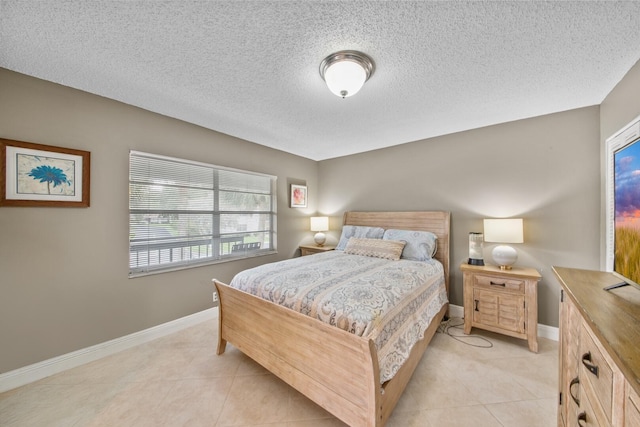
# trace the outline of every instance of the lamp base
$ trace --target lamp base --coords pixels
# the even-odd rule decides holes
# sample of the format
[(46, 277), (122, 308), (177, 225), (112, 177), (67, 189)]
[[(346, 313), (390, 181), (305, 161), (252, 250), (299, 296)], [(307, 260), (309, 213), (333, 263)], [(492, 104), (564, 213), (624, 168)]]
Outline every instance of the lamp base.
[(326, 238), (325, 233), (321, 232), (317, 232), (314, 236), (314, 240), (317, 246), (323, 246), (326, 241)]
[(485, 265), (483, 259), (479, 259), (469, 258), (468, 261), (468, 265), (480, 266), (484, 266)]
[(505, 245), (497, 245), (492, 251), (492, 255), (494, 262), (498, 265), (501, 270), (510, 270), (512, 265), (517, 261), (517, 251), (513, 248), (509, 246)]

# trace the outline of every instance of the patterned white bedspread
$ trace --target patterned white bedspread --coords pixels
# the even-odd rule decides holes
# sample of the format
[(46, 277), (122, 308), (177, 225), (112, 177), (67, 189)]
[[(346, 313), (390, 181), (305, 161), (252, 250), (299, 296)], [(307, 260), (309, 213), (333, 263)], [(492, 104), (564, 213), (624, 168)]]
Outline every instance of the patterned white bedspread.
[(436, 260), (423, 262), (406, 260), (392, 261), (378, 258), (346, 254), (341, 251), (331, 251), (264, 265), (238, 273), (229, 285), (363, 337), (372, 339), (376, 345), (382, 383), (392, 378), (407, 358), (414, 344), (423, 337), (424, 332), (433, 318), (447, 301), (442, 264)]

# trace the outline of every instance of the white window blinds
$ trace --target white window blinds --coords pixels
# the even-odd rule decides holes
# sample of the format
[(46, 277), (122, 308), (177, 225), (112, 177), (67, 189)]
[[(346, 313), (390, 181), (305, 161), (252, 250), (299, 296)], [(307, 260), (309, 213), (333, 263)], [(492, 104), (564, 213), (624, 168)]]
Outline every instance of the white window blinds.
[(276, 204), (275, 199), (276, 177), (257, 173), (232, 169), (191, 161), (132, 151), (130, 155), (129, 197), (129, 258), (130, 276), (209, 263), (254, 256), (275, 251), (275, 234)]

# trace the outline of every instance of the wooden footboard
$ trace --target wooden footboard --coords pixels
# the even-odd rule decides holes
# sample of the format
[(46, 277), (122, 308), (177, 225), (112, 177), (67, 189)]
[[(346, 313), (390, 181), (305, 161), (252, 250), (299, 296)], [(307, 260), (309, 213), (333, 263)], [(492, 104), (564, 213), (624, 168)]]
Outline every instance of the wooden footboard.
[[(415, 344), (410, 356), (392, 379), (381, 385), (376, 349), (372, 341), (349, 333), (302, 314), (230, 287), (214, 279), (220, 302), (218, 355), (224, 352), (227, 341), (329, 412), (352, 427), (383, 427), (401, 396), (424, 352), (449, 308), (447, 303), (435, 317), (425, 333), (424, 339)], [(438, 248), (434, 258), (442, 262), (447, 296), (449, 292), (449, 253), (450, 213), (442, 211), (419, 211), (415, 212), (345, 212), (344, 225), (378, 226), (386, 229), (395, 228), (410, 230), (431, 231), (438, 236)]]
[(410, 357), (393, 379), (381, 386), (377, 355), (373, 342), (299, 313), (233, 288), (214, 279), (220, 305), (218, 343), (217, 354), (223, 354), (227, 341), (274, 374), (335, 416), (352, 427), (382, 427), (393, 410), (420, 359), (446, 312), (448, 306), (443, 307), (425, 334), (425, 338), (416, 344)]

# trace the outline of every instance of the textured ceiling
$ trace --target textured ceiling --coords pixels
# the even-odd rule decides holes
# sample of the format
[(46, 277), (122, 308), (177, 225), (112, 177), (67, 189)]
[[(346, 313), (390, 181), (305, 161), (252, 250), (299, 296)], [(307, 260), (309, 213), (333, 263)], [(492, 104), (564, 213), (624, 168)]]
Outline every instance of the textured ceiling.
[[(493, 124), (598, 104), (640, 58), (640, 2), (585, 1), (531, 2), (295, 1), (56, 1), (0, 0), (0, 67), (76, 88), (315, 160), (337, 157)], [(375, 59), (376, 72), (357, 95), (343, 100), (329, 92), (317, 71), (322, 58), (343, 48), (361, 50)]]

